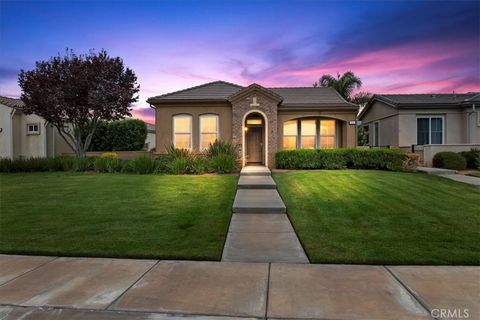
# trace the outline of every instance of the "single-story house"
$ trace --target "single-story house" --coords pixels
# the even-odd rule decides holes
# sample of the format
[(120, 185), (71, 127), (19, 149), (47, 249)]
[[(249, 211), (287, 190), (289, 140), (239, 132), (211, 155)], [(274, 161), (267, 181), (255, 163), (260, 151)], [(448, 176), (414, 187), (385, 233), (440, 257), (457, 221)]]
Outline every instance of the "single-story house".
[(452, 151), (457, 152), (480, 146), (480, 93), (427, 94), (390, 94), (374, 95), (363, 109), (359, 113), (358, 118), (367, 134), (369, 146), (388, 146), (405, 148), (424, 151), (425, 155), (424, 164), (430, 165), (434, 153), (441, 151)]
[(58, 155), (70, 151), (69, 147), (58, 134), (55, 128), (47, 124), (43, 118), (35, 114), (27, 115), (22, 111), (24, 104), (20, 99), (11, 98), (0, 96), (0, 158), (12, 158), (48, 157)]
[(285, 87), (267, 88), (255, 83), (246, 87), (222, 81), (217, 81), (198, 86), (149, 98), (147, 102), (156, 109), (156, 153), (165, 153), (168, 146), (172, 145), (178, 148), (185, 148), (197, 153), (205, 149), (217, 139), (232, 142), (237, 148), (239, 162), (244, 166), (248, 164), (265, 164), (273, 168), (275, 152), (282, 149), (355, 147), (356, 143), (356, 128), (355, 121), (359, 106), (345, 101), (333, 88), (295, 87)]

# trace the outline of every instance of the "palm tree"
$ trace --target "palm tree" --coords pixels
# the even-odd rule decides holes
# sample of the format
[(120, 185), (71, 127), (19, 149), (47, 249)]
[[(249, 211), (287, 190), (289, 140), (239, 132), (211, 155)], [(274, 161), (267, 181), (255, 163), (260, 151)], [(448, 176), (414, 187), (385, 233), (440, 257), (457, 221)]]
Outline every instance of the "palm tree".
[(314, 83), (314, 87), (331, 87), (335, 89), (340, 95), (348, 101), (352, 101), (354, 98), (351, 93), (356, 89), (360, 89), (362, 82), (360, 78), (356, 76), (353, 72), (349, 71), (341, 75), (338, 72), (336, 77), (329, 74), (322, 75), (322, 76), (317, 83)]

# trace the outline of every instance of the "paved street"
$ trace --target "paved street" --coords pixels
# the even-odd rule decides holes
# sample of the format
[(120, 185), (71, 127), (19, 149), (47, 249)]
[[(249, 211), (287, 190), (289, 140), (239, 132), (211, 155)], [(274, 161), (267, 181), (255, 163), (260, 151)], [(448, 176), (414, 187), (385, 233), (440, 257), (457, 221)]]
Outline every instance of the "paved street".
[(141, 260), (93, 258), (64, 258), (28, 256), (0, 255), (0, 319), (175, 319), (185, 316), (196, 319), (221, 319), (225, 317), (256, 318), (366, 319), (430, 319), (430, 311), (434, 309), (467, 309), (471, 319), (480, 319), (480, 267), (414, 266), (315, 265), (309, 264), (214, 262)]

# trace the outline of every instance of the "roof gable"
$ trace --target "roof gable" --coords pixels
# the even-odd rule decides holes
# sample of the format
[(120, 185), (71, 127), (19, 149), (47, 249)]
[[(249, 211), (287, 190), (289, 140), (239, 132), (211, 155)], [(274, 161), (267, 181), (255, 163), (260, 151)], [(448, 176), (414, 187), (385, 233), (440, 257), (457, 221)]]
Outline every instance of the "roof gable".
[(228, 99), (231, 102), (240, 100), (251, 93), (259, 93), (269, 98), (278, 103), (282, 101), (283, 97), (272, 91), (255, 83), (247, 87), (242, 89), (231, 95)]

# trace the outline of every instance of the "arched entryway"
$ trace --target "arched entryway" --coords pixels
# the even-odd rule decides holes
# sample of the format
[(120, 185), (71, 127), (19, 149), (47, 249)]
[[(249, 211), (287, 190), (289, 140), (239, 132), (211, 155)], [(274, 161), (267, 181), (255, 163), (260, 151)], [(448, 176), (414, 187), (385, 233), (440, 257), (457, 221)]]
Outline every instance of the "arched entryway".
[(243, 121), (243, 139), (242, 158), (243, 166), (248, 165), (264, 165), (268, 163), (268, 148), (267, 144), (268, 138), (266, 129), (267, 125), (266, 117), (264, 113), (260, 111), (253, 110), (246, 114)]

